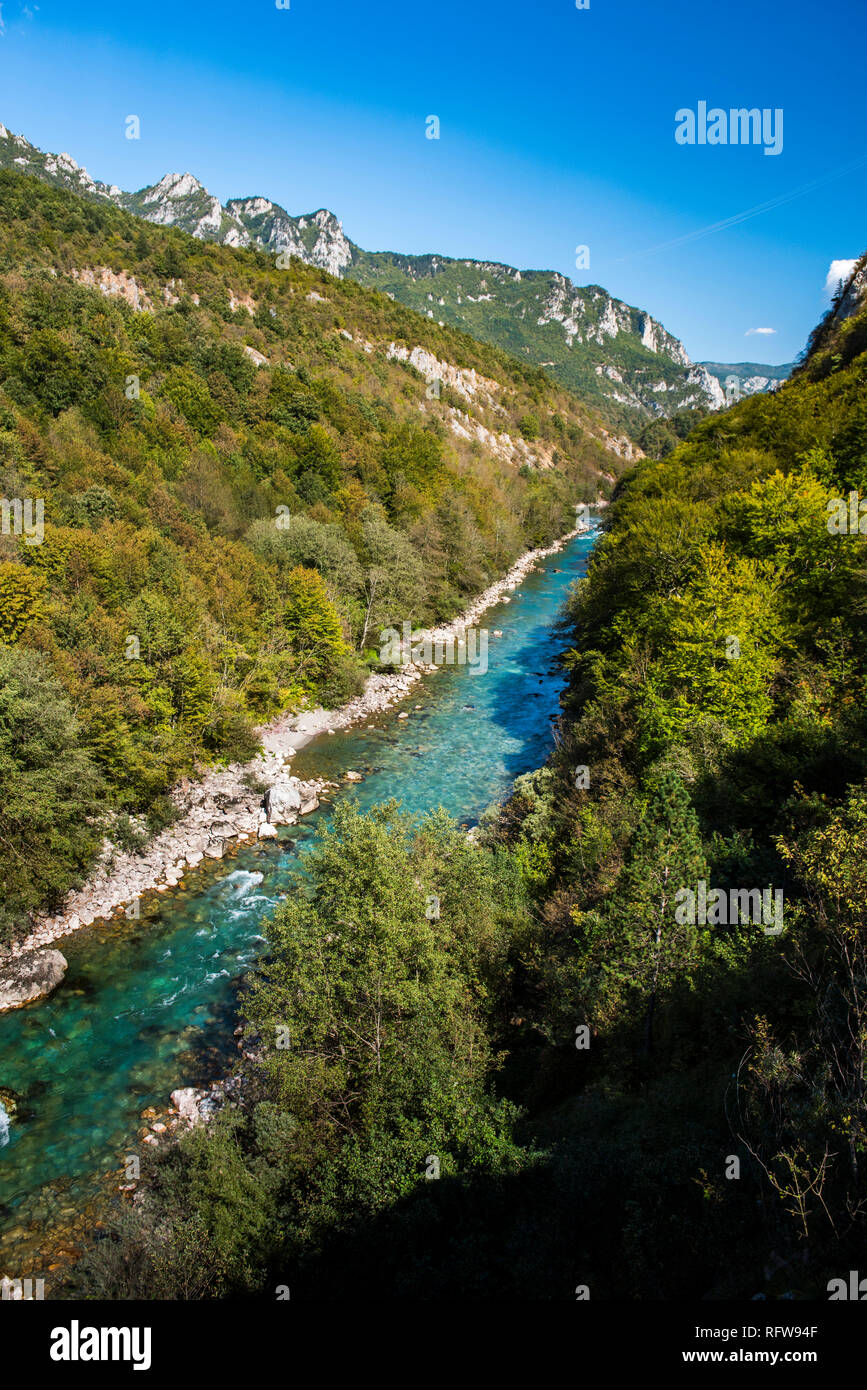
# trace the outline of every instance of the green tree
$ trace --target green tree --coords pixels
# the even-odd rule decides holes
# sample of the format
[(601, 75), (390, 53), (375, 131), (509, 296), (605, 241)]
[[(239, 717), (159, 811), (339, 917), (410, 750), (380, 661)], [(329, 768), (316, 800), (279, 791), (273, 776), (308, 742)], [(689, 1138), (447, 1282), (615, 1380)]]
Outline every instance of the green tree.
[(0, 932), (7, 936), (26, 924), (26, 916), (47, 902), (56, 904), (92, 862), (101, 838), (95, 818), (102, 779), (80, 740), (80, 732), (69, 701), (41, 654), (0, 645), (0, 786), (0, 875), (3, 885)]
[(293, 651), (298, 663), (298, 677), (313, 685), (331, 675), (340, 665), (347, 653), (339, 615), (329, 598), (323, 578), (317, 571), (297, 566), (287, 576), (284, 606), (282, 612), (282, 626), (291, 638)]
[(426, 896), (416, 883), (411, 827), (390, 804), (362, 817), (350, 802), (337, 805), (332, 828), (321, 830), (319, 846), (307, 866), (311, 885), (292, 894), (267, 928), (272, 954), (247, 1002), (248, 1013), (264, 1042), (263, 1067), (276, 1098), (325, 1145), (350, 1136), (368, 1135), (384, 1125), (395, 1127), (457, 1111), (483, 1080), (491, 1056), (459, 961), (448, 947), (452, 935), (428, 914)]
[[(611, 908), (611, 923), (616, 932), (616, 946), (603, 970), (619, 991), (637, 995), (644, 1016), (643, 1051), (649, 1054), (653, 1041), (654, 1020), (660, 1000), (675, 981), (686, 979), (696, 964), (700, 933), (695, 923), (677, 921), (677, 895), (683, 888), (696, 892), (699, 879), (706, 879), (707, 869), (696, 815), (681, 777), (669, 770), (656, 779), (650, 791)], [(606, 955), (612, 943), (606, 942)]]
[(405, 535), (390, 525), (382, 508), (370, 505), (361, 516), (366, 565), (364, 581), (364, 616), (359, 644), (363, 648), (371, 634), (378, 640), (380, 629), (417, 621), (423, 609), (425, 593), (425, 578), (419, 558)]
[(698, 571), (684, 593), (673, 596), (651, 614), (649, 621), (658, 657), (648, 675), (640, 714), (651, 745), (684, 738), (698, 721), (713, 719), (723, 726), (732, 742), (744, 742), (763, 730), (772, 712), (772, 690), (784, 632), (771, 564), (731, 554), (713, 543), (705, 548)]
[(44, 601), (45, 581), (41, 575), (21, 564), (0, 561), (0, 641), (13, 643), (32, 625), (47, 615)]

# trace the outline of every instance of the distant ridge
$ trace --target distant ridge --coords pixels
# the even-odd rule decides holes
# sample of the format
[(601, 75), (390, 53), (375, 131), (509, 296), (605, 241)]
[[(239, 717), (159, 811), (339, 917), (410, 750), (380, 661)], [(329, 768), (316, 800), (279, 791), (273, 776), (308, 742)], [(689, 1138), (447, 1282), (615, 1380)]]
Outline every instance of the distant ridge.
[(296, 217), (262, 195), (234, 198), (223, 204), (190, 172), (167, 174), (155, 184), (132, 193), (94, 179), (68, 153), (47, 154), (0, 124), (0, 167), (22, 171), (91, 199), (109, 201), (153, 223), (180, 228), (198, 238), (236, 247), (256, 247), (276, 255), (283, 253), (331, 273), (380, 290), (439, 323), (458, 328), (541, 367), (598, 409), (608, 424), (635, 434), (650, 420), (666, 418), (689, 408), (718, 409), (726, 403), (718, 377), (704, 364), (692, 362), (682, 344), (647, 312), (615, 299), (600, 285), (578, 286), (556, 270), (523, 271), (500, 263), (426, 255), (365, 251), (347, 237), (338, 218), (325, 208)]

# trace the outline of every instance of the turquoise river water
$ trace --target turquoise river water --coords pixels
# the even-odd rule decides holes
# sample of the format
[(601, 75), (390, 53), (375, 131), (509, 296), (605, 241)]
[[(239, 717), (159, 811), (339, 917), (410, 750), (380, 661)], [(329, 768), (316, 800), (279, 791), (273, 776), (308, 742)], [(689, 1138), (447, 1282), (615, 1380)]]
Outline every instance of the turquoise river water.
[[(84, 1214), (117, 1182), (124, 1154), (134, 1151), (143, 1107), (165, 1108), (174, 1087), (205, 1084), (225, 1073), (233, 1056), (233, 1006), (239, 980), (263, 948), (262, 923), (286, 891), (289, 877), (330, 806), (326, 804), (299, 825), (281, 831), (279, 840), (248, 845), (187, 875), (182, 888), (142, 899), (140, 920), (97, 923), (58, 942), (70, 965), (64, 981), (47, 1001), (0, 1017), (0, 1083), (24, 1097), (13, 1123), (0, 1125), (0, 1272), (17, 1277), (77, 1240)], [(343, 783), (332, 797), (351, 796), (364, 808), (394, 797), (413, 813), (441, 805), (464, 824), (473, 824), (486, 807), (504, 797), (516, 776), (542, 764), (550, 751), (563, 676), (555, 661), (565, 642), (556, 622), (572, 580), (584, 573), (593, 532), (540, 563), (505, 603), (488, 610), (480, 621), (489, 631), (488, 671), (474, 676), (466, 666), (444, 667), (412, 692), (402, 706), (411, 717), (398, 721), (396, 707), (369, 727), (320, 736), (299, 753), (291, 770), (302, 778), (317, 775), (338, 781), (349, 768), (364, 774), (363, 783)]]

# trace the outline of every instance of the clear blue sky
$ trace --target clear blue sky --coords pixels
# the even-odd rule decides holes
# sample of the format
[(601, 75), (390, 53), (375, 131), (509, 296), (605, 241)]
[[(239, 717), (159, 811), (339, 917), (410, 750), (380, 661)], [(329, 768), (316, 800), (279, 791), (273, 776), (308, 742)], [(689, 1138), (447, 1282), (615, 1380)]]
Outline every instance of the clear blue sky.
[[(795, 355), (826, 306), (824, 283), (830, 260), (857, 257), (867, 246), (867, 166), (728, 228), (668, 247), (671, 242), (811, 184), (867, 156), (861, 87), (867, 11), (863, 0), (721, 0), (713, 7), (690, 0), (594, 0), (581, 12), (571, 0), (293, 0), (286, 11), (270, 0), (72, 0), (3, 0), (0, 45), (0, 120), (44, 149), (70, 152), (95, 177), (135, 190), (168, 172), (191, 170), (221, 199), (260, 192), (297, 214), (328, 206), (362, 247), (495, 259), (526, 268), (555, 268), (653, 312), (696, 359), (786, 361)], [(743, 146), (679, 146), (674, 139), (676, 109), (708, 105), (784, 109), (784, 146), (777, 157)], [(574, 269), (577, 244), (590, 246), (590, 272)], [(124, 138), (124, 119), (140, 116), (141, 140)], [(425, 139), (425, 117), (440, 117), (440, 141)]]

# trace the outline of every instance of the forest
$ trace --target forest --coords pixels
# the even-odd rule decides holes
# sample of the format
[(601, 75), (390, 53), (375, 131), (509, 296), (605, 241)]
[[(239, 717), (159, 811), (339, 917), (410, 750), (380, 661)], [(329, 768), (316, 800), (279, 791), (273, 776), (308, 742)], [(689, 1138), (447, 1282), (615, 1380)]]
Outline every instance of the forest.
[[(867, 488), (867, 311), (821, 325), (788, 384), (705, 419), (663, 459), (642, 461), (618, 482), (587, 576), (571, 594), (564, 659), (569, 675), (556, 749), (546, 766), (519, 778), (506, 806), (490, 808), (475, 840), (439, 812), (412, 819), (391, 803), (364, 815), (340, 803), (292, 893), (268, 925), (268, 956), (247, 982), (241, 1002), (245, 1049), (243, 1100), (150, 1158), (135, 1200), (67, 1277), (68, 1297), (201, 1298), (351, 1297), (591, 1299), (824, 1299), (830, 1282), (857, 1267), (865, 1236), (864, 1012), (867, 881), (861, 838), (867, 824), (867, 712), (864, 699), (867, 559), (862, 534), (828, 527), (835, 500)], [(684, 921), (672, 910), (677, 889), (704, 882), (723, 893), (783, 892), (783, 932), (767, 933), (760, 921)], [(442, 903), (436, 924), (424, 912), (430, 893)]]
[[(380, 294), (290, 260), (208, 244), (18, 174), (0, 171), (0, 648), (0, 881), (0, 943), (27, 934), (34, 913), (55, 908), (86, 875), (104, 841), (134, 849), (173, 819), (172, 786), (210, 764), (248, 762), (260, 748), (256, 728), (281, 712), (348, 701), (377, 666), (380, 629), (451, 618), (527, 549), (549, 543), (574, 526), (575, 505), (607, 494), (621, 466), (596, 416), (539, 370), (421, 317)], [(442, 377), (425, 375), (407, 359), (416, 348)]]

